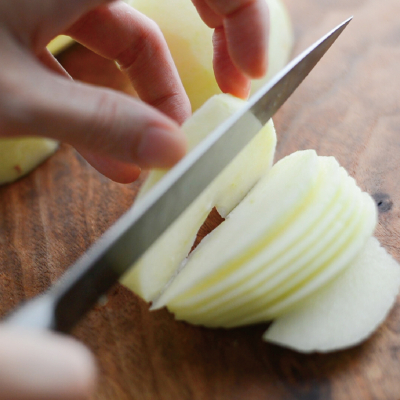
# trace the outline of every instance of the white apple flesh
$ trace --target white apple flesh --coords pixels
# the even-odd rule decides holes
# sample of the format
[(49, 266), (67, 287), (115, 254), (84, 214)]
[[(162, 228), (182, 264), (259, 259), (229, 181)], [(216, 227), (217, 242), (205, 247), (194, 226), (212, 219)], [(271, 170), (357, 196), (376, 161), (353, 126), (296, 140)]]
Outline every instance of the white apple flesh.
[[(159, 26), (166, 39), (183, 84), (191, 102), (193, 111), (197, 109), (210, 97), (221, 92), (215, 80), (212, 61), (213, 57), (212, 35), (213, 31), (204, 24), (190, 0), (126, 0), (126, 2), (155, 21)], [(291, 23), (287, 10), (281, 0), (266, 0), (269, 7), (270, 19), (270, 28), (268, 45), (269, 63), (267, 75), (262, 79), (253, 82), (254, 87), (252, 93), (271, 78), (287, 64), (293, 45), (293, 35)]]
[[(276, 144), (276, 136), (272, 121), (263, 127), (255, 117), (249, 115), (247, 126), (254, 125), (259, 132), (254, 138), (221, 173), (182, 215), (122, 279), (122, 283), (148, 301), (152, 301), (161, 291), (173, 276), (190, 251), (194, 242), (198, 231), (212, 209), (216, 207), (219, 213), (224, 217), (236, 206), (263, 175), (271, 168)], [(230, 95), (220, 94), (211, 98), (183, 124), (182, 129), (187, 134), (189, 149), (193, 149), (196, 145), (238, 109), (243, 106), (245, 102)], [(166, 171), (152, 171), (138, 196), (141, 197), (162, 178)]]

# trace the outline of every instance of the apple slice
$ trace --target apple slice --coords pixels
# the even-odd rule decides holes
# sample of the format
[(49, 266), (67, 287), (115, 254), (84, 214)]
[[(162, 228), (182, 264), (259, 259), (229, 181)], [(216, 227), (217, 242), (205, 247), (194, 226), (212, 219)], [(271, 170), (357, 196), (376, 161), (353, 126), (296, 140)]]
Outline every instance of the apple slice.
[[(155, 21), (161, 29), (167, 42), (184, 86), (192, 105), (193, 110), (199, 108), (207, 99), (220, 92), (214, 76), (212, 61), (213, 55), (212, 37), (213, 31), (204, 24), (190, 0), (126, 0), (126, 2)], [(293, 35), (292, 28), (288, 13), (281, 0), (266, 0), (269, 6), (270, 16), (269, 69), (266, 77), (254, 83), (255, 89), (259, 87), (273, 76), (287, 64), (293, 45)]]
[[(123, 284), (148, 301), (152, 301), (161, 291), (173, 276), (192, 248), (197, 232), (212, 209), (216, 207), (219, 213), (224, 217), (238, 204), (255, 184), (270, 168), (272, 164), (276, 143), (276, 136), (272, 121), (262, 127), (260, 123), (256, 118), (249, 115), (247, 126), (255, 125), (260, 131), (254, 138), (208, 187), (183, 214), (122, 279)], [(229, 95), (221, 94), (211, 98), (184, 123), (182, 128), (187, 134), (189, 145), (189, 149), (193, 149), (199, 142), (237, 110), (244, 105), (244, 101)], [(149, 176), (140, 193), (139, 197), (146, 193), (150, 188), (160, 180), (167, 171), (152, 171)]]
[(396, 300), (400, 284), (400, 268), (396, 261), (382, 248), (376, 238), (370, 238), (363, 250), (352, 265), (327, 286), (320, 289), (300, 305), (287, 314), (277, 319), (266, 332), (263, 336), (264, 340), (303, 352), (326, 352), (344, 348), (355, 345), (368, 338), (383, 321)]
[(337, 162), (333, 157), (318, 157), (313, 150), (295, 153), (276, 164), (272, 169), (250, 192), (221, 225), (208, 235), (189, 257), (184, 267), (161, 295), (154, 303), (153, 308), (168, 307), (178, 319), (202, 325), (230, 327), (269, 320), (283, 314), (338, 275), (352, 262), (373, 232), (376, 222), (376, 209), (373, 200), (359, 189), (354, 181)]
[(0, 139), (0, 185), (14, 181), (25, 175), (41, 163), (52, 154), (53, 154), (58, 147), (58, 143), (50, 139), (36, 138), (16, 138), (8, 139)]

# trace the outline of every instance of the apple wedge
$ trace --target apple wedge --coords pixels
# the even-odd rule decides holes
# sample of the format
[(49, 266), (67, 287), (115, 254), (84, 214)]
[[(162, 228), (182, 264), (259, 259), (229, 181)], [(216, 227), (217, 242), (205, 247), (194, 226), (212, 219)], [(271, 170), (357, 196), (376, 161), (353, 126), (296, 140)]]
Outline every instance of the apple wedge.
[(290, 312), (277, 319), (266, 332), (263, 336), (264, 340), (303, 352), (326, 352), (344, 348), (355, 345), (368, 338), (383, 321), (396, 300), (400, 284), (400, 268), (396, 261), (381, 247), (377, 239), (372, 237), (368, 241), (361, 253), (351, 265), (331, 283), (317, 291), (304, 302)]
[[(272, 164), (276, 143), (276, 136), (272, 120), (263, 127), (255, 117), (249, 117), (248, 125), (254, 124), (260, 131), (254, 138), (221, 173), (183, 214), (122, 279), (123, 284), (148, 301), (152, 301), (161, 291), (173, 276), (192, 248), (197, 232), (212, 209), (216, 207), (219, 213), (224, 217), (239, 203), (256, 183), (270, 168)], [(182, 127), (188, 136), (189, 149), (193, 149), (199, 142), (237, 110), (244, 105), (244, 101), (229, 95), (221, 94), (211, 98), (184, 123)], [(145, 193), (162, 178), (166, 171), (152, 171), (140, 192), (139, 197)]]
[(3, 184), (12, 182), (25, 175), (40, 164), (52, 154), (53, 154), (58, 147), (58, 142), (49, 139), (37, 138), (19, 138), (7, 139), (0, 139), (0, 185)]
[[(212, 37), (213, 31), (204, 24), (190, 0), (126, 0), (126, 2), (155, 21), (159, 26), (165, 37), (176, 65), (183, 84), (191, 102), (193, 111), (197, 109), (208, 99), (216, 94), (221, 93), (214, 76), (212, 61), (213, 55)], [(269, 6), (270, 18), (269, 67), (266, 77), (260, 80), (254, 81), (255, 90), (267, 81), (287, 64), (293, 45), (293, 35), (291, 23), (287, 10), (281, 0), (266, 0)]]
[(166, 306), (178, 318), (196, 324), (212, 327), (231, 327), (271, 320), (288, 312), (313, 293), (336, 277), (351, 264), (372, 234), (376, 224), (376, 207), (371, 197), (360, 190), (354, 181), (333, 157), (318, 157), (313, 150), (294, 153), (278, 162), (256, 185), (239, 205), (227, 216), (226, 220), (207, 236), (189, 256), (183, 268), (153, 304), (154, 309)]

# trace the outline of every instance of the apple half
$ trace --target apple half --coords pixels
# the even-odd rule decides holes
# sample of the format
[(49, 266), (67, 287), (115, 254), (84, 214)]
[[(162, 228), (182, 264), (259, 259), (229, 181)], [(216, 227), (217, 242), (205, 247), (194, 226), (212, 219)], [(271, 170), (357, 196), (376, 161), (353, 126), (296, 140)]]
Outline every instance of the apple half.
[[(249, 115), (247, 126), (255, 125), (259, 132), (253, 139), (221, 173), (182, 215), (122, 279), (122, 283), (148, 301), (152, 301), (162, 290), (175, 273), (190, 251), (196, 238), (197, 232), (211, 211), (215, 207), (224, 218), (245, 196), (252, 187), (272, 166), (276, 143), (276, 134), (271, 120), (263, 127), (255, 117)], [(246, 103), (230, 95), (220, 94), (212, 97), (183, 124), (182, 129), (187, 134), (189, 150), (194, 148), (199, 142), (237, 110)], [(138, 196), (140, 197), (159, 181), (167, 171), (151, 171)]]
[[(184, 86), (192, 105), (192, 109), (196, 110), (210, 97), (221, 92), (215, 80), (212, 62), (213, 56), (212, 36), (213, 30), (207, 27), (199, 16), (194, 6), (190, 0), (126, 0), (126, 2), (156, 22), (164, 35)], [(267, 75), (262, 79), (253, 81), (252, 93), (271, 78), (285, 66), (289, 60), (293, 45), (293, 33), (290, 17), (282, 0), (266, 0), (269, 6), (270, 20), (270, 28), (268, 48), (269, 64)]]

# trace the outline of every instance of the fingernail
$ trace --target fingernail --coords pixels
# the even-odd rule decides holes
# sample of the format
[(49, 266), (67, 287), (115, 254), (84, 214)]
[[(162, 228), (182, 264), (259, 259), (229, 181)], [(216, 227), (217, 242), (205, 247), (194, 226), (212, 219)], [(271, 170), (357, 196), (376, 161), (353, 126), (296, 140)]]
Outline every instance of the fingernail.
[(94, 387), (96, 372), (92, 355), (83, 345), (71, 339), (47, 333), (36, 333), (26, 334), (22, 332), (3, 329), (0, 333), (1, 344), (0, 349), (1, 361), (5, 364), (0, 366), (0, 385), (6, 398), (35, 398), (48, 399), (52, 398), (65, 399), (85, 398), (90, 394)]
[(172, 131), (158, 127), (151, 127), (143, 136), (137, 150), (136, 156), (138, 165), (145, 168), (170, 168), (180, 160), (186, 154), (186, 139), (184, 134), (180, 130)]

